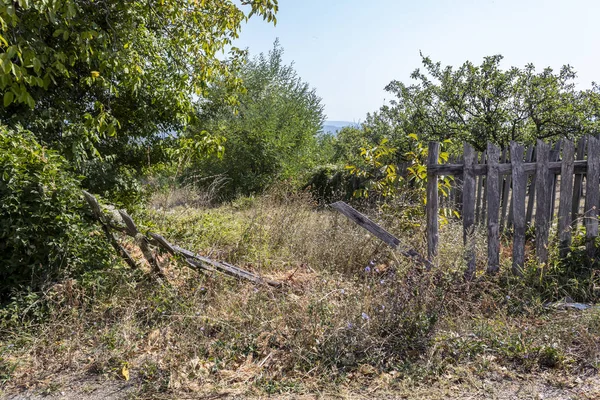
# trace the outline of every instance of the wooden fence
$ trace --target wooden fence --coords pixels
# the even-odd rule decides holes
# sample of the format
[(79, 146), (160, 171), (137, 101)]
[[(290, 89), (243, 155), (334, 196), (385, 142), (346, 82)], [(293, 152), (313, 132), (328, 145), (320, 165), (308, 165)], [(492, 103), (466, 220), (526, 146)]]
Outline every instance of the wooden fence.
[[(445, 207), (459, 210), (463, 221), (463, 236), (467, 261), (466, 278), (471, 279), (475, 272), (475, 239), (473, 233), (477, 225), (487, 225), (487, 273), (496, 273), (500, 268), (500, 235), (504, 232), (512, 234), (512, 271), (518, 275), (522, 274), (525, 258), (525, 234), (528, 227), (533, 225), (535, 230), (535, 253), (540, 264), (548, 261), (548, 247), (552, 223), (557, 222), (557, 237), (561, 254), (565, 256), (571, 244), (573, 230), (579, 221), (583, 221), (586, 233), (586, 246), (588, 256), (593, 259), (596, 255), (595, 239), (598, 235), (598, 207), (600, 203), (600, 139), (587, 135), (575, 145), (571, 140), (560, 140), (552, 145), (539, 140), (536, 146), (528, 147), (512, 142), (509, 148), (502, 150), (489, 142), (485, 151), (478, 153), (468, 144), (464, 145), (462, 160), (451, 159), (448, 163), (438, 164), (440, 143), (430, 142), (428, 157), (427, 226), (428, 256), (433, 262), (437, 254), (439, 238), (439, 208)], [(455, 175), (455, 184), (449, 195), (440, 198), (438, 191), (439, 176)]]

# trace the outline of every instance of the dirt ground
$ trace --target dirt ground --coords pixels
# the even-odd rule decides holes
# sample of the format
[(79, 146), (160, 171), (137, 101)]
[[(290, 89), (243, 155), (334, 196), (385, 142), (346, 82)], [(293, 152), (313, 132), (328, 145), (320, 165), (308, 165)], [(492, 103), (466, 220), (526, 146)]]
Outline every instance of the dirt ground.
[(484, 399), (509, 400), (514, 399), (551, 400), (591, 400), (600, 399), (600, 377), (596, 374), (586, 378), (561, 376), (554, 374), (523, 376), (506, 379), (470, 379), (465, 382), (456, 383), (451, 380), (443, 380), (431, 385), (413, 384), (390, 391), (380, 391), (377, 387), (360, 390), (342, 387), (337, 391), (328, 391), (320, 393), (260, 395), (240, 388), (220, 389), (205, 393), (162, 393), (153, 395), (143, 392), (140, 382), (134, 378), (129, 381), (108, 380), (97, 377), (69, 375), (55, 377), (39, 384), (39, 389), (12, 389), (6, 392), (0, 392), (0, 398), (8, 400), (44, 400), (48, 399), (75, 400), (88, 399), (92, 400), (141, 399), (149, 398), (164, 399), (257, 399), (265, 398), (292, 399), (347, 399), (351, 400), (364, 399), (426, 399), (430, 400), (453, 399), (475, 400)]

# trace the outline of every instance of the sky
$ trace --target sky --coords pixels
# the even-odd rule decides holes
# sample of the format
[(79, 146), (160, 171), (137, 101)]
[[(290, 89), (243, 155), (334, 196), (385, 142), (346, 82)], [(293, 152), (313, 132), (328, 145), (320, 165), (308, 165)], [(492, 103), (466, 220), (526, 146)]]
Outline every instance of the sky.
[(249, 49), (251, 55), (269, 51), (277, 37), (284, 50), (284, 61), (293, 63), (300, 77), (314, 87), (325, 105), (326, 119), (359, 122), (365, 119), (366, 114), (377, 110), (392, 98), (383, 88), (393, 80), (411, 83), (410, 73), (421, 66), (420, 52), (445, 65), (457, 66), (468, 60), (480, 65), (484, 56), (499, 54), (504, 56), (503, 67), (522, 67), (531, 62), (540, 70), (548, 66), (557, 70), (564, 64), (571, 64), (578, 73), (578, 89), (590, 88), (592, 82), (600, 80), (600, 0), (300, 0), (280, 0), (276, 27), (258, 18), (252, 18), (243, 28), (236, 46)]

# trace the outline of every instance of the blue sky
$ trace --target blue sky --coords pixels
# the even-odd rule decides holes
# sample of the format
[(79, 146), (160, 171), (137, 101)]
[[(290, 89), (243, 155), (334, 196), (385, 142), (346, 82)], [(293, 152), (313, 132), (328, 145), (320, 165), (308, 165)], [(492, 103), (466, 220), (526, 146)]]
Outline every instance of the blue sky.
[(539, 69), (549, 66), (556, 69), (565, 64), (573, 65), (578, 74), (579, 88), (589, 88), (592, 81), (600, 81), (600, 0), (325, 0), (279, 0), (280, 9), (276, 28), (255, 17), (243, 29), (236, 46), (249, 49), (252, 55), (268, 51), (278, 36), (285, 51), (284, 59), (288, 62), (294, 62), (296, 70), (302, 78), (316, 88), (326, 107), (325, 111), (329, 120), (361, 121), (370, 112), (375, 111), (391, 97), (382, 89), (393, 79), (410, 82), (410, 72), (421, 66), (419, 51), (444, 65), (459, 65), (468, 59), (479, 65), (485, 55), (500, 54), (504, 56), (504, 67), (522, 67), (531, 61)]

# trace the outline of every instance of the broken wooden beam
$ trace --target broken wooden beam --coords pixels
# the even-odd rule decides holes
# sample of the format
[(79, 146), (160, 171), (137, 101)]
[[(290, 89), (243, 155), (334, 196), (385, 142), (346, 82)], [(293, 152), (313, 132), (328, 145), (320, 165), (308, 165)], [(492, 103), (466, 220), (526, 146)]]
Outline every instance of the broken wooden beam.
[(391, 247), (399, 250), (401, 254), (415, 261), (420, 264), (424, 265), (427, 269), (431, 269), (433, 265), (430, 261), (426, 259), (414, 249), (399, 249), (400, 243), (399, 239), (371, 220), (366, 216), (355, 209), (343, 201), (339, 201), (330, 205), (332, 207), (360, 226), (368, 231)]
[(110, 231), (110, 229), (118, 230), (134, 238), (142, 251), (143, 255), (152, 267), (153, 271), (163, 276), (163, 272), (154, 254), (150, 248), (150, 245), (161, 248), (173, 255), (179, 255), (185, 260), (187, 264), (204, 272), (218, 272), (226, 275), (260, 284), (266, 284), (275, 287), (281, 287), (281, 282), (266, 279), (228, 263), (213, 260), (207, 257), (202, 256), (170, 243), (161, 235), (150, 232), (145, 235), (140, 233), (133, 219), (124, 211), (120, 209), (119, 213), (126, 227), (116, 227), (105, 221), (104, 215), (102, 214), (100, 206), (96, 198), (88, 192), (84, 191), (84, 195), (90, 206), (96, 219), (100, 222), (111, 243), (129, 265), (136, 268), (136, 264), (128, 253), (118, 243)]

